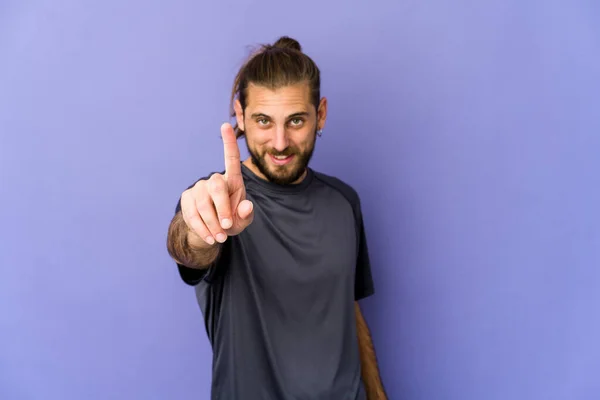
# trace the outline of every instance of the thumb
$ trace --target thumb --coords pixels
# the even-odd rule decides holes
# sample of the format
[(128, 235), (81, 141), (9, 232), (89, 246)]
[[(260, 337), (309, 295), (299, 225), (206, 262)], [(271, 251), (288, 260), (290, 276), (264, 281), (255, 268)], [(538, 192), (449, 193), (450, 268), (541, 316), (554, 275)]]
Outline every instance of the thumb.
[(237, 208), (237, 213), (241, 220), (243, 220), (248, 225), (251, 221), (252, 223), (253, 211), (253, 204), (250, 200), (244, 200), (239, 203), (239, 204)]

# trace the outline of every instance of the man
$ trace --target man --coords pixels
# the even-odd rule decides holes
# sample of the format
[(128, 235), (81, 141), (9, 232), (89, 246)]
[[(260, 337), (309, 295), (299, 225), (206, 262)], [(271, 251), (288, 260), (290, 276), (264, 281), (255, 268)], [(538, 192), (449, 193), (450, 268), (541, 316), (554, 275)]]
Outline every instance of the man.
[[(195, 287), (213, 352), (212, 398), (232, 400), (295, 399), (326, 400), (386, 399), (380, 378), (370, 335), (357, 301), (374, 293), (367, 247), (358, 195), (351, 187), (337, 179), (314, 171), (308, 167), (317, 137), (321, 135), (327, 116), (327, 100), (320, 97), (320, 71), (294, 39), (282, 37), (275, 44), (262, 47), (240, 70), (235, 80), (232, 95), (232, 115), (237, 121), (235, 128), (226, 123), (220, 128), (224, 145), (225, 170), (200, 179), (182, 194), (168, 232), (168, 251), (177, 263), (182, 280)], [(251, 157), (241, 162), (237, 138), (244, 137)]]

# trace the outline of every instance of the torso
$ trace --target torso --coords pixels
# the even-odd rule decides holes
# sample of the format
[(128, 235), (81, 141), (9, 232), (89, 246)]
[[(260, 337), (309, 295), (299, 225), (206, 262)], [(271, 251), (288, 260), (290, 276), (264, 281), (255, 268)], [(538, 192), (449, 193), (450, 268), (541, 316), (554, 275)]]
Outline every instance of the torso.
[(248, 199), (254, 203), (254, 221), (241, 235), (228, 238), (220, 259), (210, 272), (210, 283), (202, 282), (197, 287), (198, 300), (207, 323), (207, 331), (214, 350), (212, 399), (274, 400), (293, 399), (363, 399), (354, 311), (355, 289), (355, 273), (358, 249), (358, 231), (352, 201), (345, 193), (348, 189), (339, 181), (311, 171), (299, 185), (280, 187), (258, 179), (245, 165), (243, 171)]

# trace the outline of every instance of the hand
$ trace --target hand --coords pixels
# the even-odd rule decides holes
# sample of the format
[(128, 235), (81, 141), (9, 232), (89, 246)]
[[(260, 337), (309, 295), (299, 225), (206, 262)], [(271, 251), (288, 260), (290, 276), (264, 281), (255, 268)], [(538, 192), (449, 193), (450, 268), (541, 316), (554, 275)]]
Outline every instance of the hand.
[(209, 179), (198, 181), (194, 186), (183, 193), (181, 199), (181, 207), (183, 218), (190, 231), (197, 235), (209, 245), (212, 245), (216, 242), (223, 243), (228, 237), (240, 234), (253, 220), (253, 204), (246, 197), (246, 193), (242, 175), (240, 160), (240, 152), (232, 126), (228, 123), (221, 125), (221, 132), (224, 145), (225, 169), (225, 174), (213, 174)]

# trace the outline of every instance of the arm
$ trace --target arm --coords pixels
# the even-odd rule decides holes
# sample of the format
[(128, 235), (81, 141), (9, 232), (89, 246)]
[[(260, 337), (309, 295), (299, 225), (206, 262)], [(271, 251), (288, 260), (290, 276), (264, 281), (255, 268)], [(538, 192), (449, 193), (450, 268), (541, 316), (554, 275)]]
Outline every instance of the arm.
[(221, 246), (218, 244), (210, 246), (195, 233), (189, 229), (183, 218), (181, 211), (178, 211), (173, 218), (169, 226), (167, 242), (167, 248), (170, 255), (176, 262), (189, 268), (202, 269), (206, 269), (217, 257)]
[(380, 376), (375, 353), (369, 329), (363, 316), (358, 302), (355, 302), (355, 309), (360, 356), (362, 373), (362, 377), (367, 394), (368, 400), (387, 400), (387, 399)]

